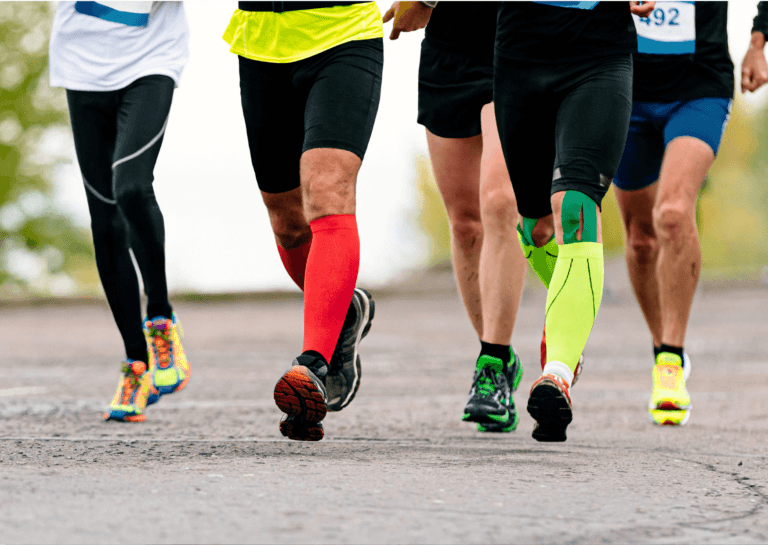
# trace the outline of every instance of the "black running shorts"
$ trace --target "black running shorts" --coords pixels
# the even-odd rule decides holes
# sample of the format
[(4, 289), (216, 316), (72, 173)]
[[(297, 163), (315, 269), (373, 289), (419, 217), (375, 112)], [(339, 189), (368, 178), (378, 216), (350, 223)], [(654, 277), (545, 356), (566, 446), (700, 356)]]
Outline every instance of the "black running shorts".
[(419, 71), (418, 98), (418, 123), (426, 127), (431, 133), (444, 138), (466, 138), (481, 134), (481, 121), (480, 114), (482, 107), (493, 101), (493, 51), (489, 50), (488, 55), (474, 54), (462, 54), (442, 48), (427, 37), (422, 41)]
[(592, 198), (599, 206), (618, 168), (627, 136), (632, 106), (632, 56), (626, 54), (557, 64), (520, 62), (501, 57), (495, 56), (494, 95), (496, 117), (503, 151), (516, 196), (520, 215), (529, 218), (541, 218), (552, 213), (550, 198), (553, 193), (575, 189)]
[(362, 160), (368, 145), (379, 104), (383, 63), (383, 40), (378, 38), (345, 43), (306, 59), (291, 63), (268, 63), (239, 57), (241, 99), (252, 163), (259, 188), (266, 193), (280, 193), (300, 187), (299, 166), (301, 155), (309, 149), (328, 148), (347, 150), (357, 155)]

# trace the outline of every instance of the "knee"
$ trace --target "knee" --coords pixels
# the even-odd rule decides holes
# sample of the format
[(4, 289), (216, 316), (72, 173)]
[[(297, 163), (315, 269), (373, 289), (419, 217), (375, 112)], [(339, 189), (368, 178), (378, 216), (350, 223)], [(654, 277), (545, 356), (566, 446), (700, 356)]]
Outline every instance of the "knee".
[(147, 184), (136, 183), (124, 180), (117, 180), (115, 186), (115, 200), (120, 208), (126, 216), (130, 216), (132, 211), (145, 208), (145, 203), (155, 199), (154, 193), (151, 182)]
[(450, 216), (450, 225), (452, 238), (457, 245), (461, 247), (472, 247), (482, 239), (483, 232), (483, 228), (481, 220), (478, 214), (470, 211), (454, 211)]
[(311, 240), (312, 236), (311, 229), (302, 216), (293, 216), (270, 213), (270, 221), (275, 238), (280, 247), (287, 250), (298, 248)]
[(500, 187), (496, 187), (492, 189), (484, 189), (481, 194), (481, 202), (483, 222), (487, 225), (503, 229), (505, 228), (514, 229), (518, 221), (519, 216), (517, 208), (517, 202), (511, 184)]
[(635, 257), (635, 259), (641, 263), (648, 263), (655, 262), (658, 249), (658, 242), (652, 225), (647, 223), (642, 223), (632, 222), (626, 225), (627, 239), (627, 245)]
[(656, 231), (661, 239), (671, 239), (678, 238), (689, 224), (693, 225), (694, 221), (694, 214), (693, 210), (688, 210), (686, 206), (680, 202), (660, 202), (653, 208), (653, 224)]

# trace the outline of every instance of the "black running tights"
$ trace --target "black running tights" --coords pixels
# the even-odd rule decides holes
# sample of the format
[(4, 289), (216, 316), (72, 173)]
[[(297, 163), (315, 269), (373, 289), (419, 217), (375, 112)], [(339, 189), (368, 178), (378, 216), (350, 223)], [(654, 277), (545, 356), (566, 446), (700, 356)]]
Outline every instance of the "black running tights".
[(124, 89), (106, 92), (76, 91), (66, 90), (77, 157), (85, 186), (90, 215), (97, 268), (111, 310), (124, 342), (127, 357), (147, 362), (147, 345), (143, 333), (138, 277), (129, 253), (132, 249), (140, 270), (147, 298), (147, 313), (149, 317), (162, 316), (170, 317), (172, 311), (168, 298), (165, 270), (164, 233), (163, 217), (153, 191), (153, 172), (162, 142), (172, 101), (174, 81), (166, 76), (152, 75), (137, 80)]

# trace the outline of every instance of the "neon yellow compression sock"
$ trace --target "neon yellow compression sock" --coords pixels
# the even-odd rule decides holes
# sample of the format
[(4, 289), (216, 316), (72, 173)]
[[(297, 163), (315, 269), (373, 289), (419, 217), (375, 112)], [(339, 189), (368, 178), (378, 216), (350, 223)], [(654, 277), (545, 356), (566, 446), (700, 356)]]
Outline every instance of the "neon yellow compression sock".
[(548, 292), (545, 323), (547, 335), (547, 361), (558, 361), (564, 363), (574, 372), (587, 341), (601, 302), (604, 276), (603, 255), (603, 244), (594, 242), (576, 242), (559, 246), (559, 254)]
[(544, 245), (540, 247), (536, 247), (532, 240), (528, 240), (528, 238), (518, 226), (517, 231), (520, 244), (523, 250), (524, 255), (539, 278), (548, 290), (558, 257), (558, 246), (555, 240), (554, 236)]

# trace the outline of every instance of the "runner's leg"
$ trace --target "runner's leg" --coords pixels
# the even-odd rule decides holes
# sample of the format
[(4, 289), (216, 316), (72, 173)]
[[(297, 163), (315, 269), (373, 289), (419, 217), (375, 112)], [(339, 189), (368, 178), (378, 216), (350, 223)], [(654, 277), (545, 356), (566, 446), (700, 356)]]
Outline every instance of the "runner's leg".
[(142, 274), (147, 301), (147, 316), (151, 318), (159, 316), (171, 318), (172, 310), (168, 297), (165, 264), (165, 234), (163, 217), (153, 191), (154, 170), (167, 124), (173, 95), (174, 81), (166, 76), (148, 76), (135, 81), (123, 91), (118, 113), (118, 129), (114, 157), (113, 169), (115, 197), (128, 225), (131, 238), (131, 246)]
[(483, 149), (480, 197), (483, 232), (482, 254), (480, 262), (480, 287), (483, 331), (480, 338), (483, 342), (509, 346), (521, 298), (526, 270), (526, 262), (517, 240), (516, 225), (518, 220), (517, 203), (502, 152), (496, 125), (494, 107), (492, 103), (483, 108), (481, 115), (483, 130)]
[(675, 347), (683, 347), (688, 319), (701, 268), (701, 255), (695, 219), (695, 206), (702, 183), (715, 158), (712, 148), (706, 143), (694, 137), (677, 137), (667, 145), (658, 185), (658, 191), (653, 211), (653, 222), (659, 241), (657, 276), (659, 280), (659, 298), (661, 310), (661, 343)]
[(91, 220), (91, 226), (97, 268), (107, 300), (124, 344), (127, 359), (148, 362), (147, 345), (142, 330), (141, 322), (142, 316), (138, 278), (130, 253), (130, 244), (127, 224), (117, 205), (112, 188), (112, 167), (117, 131), (117, 115), (119, 100), (119, 92), (92, 92), (67, 90), (67, 97), (77, 157), (85, 186)]
[(481, 160), (483, 153), (483, 135), (464, 138), (442, 138), (432, 133), (427, 129), (427, 141), (436, 182), (446, 208), (451, 232), (451, 256), (460, 294), (472, 324), (481, 339), (483, 334), (483, 320), (479, 276), (481, 253), (483, 242), (483, 227), (481, 220), (479, 184), (481, 172)]

